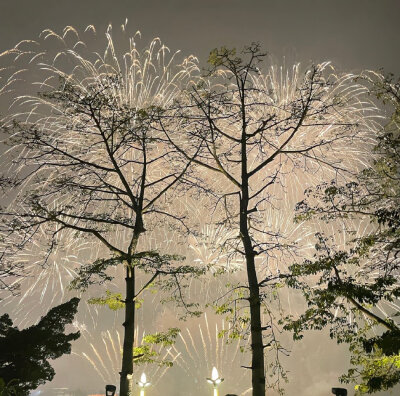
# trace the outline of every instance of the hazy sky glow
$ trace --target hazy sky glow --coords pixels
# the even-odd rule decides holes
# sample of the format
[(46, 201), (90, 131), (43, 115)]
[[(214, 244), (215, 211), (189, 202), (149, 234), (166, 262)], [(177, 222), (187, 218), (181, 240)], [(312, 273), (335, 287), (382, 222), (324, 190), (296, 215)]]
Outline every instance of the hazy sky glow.
[(290, 61), (304, 62), (330, 60), (343, 69), (376, 68), (382, 67), (394, 72), (398, 69), (400, 55), (397, 49), (397, 41), (400, 31), (398, 20), (400, 4), (397, 0), (337, 0), (333, 1), (317, 0), (211, 0), (196, 1), (190, 0), (84, 0), (55, 1), (49, 0), (2, 0), (0, 6), (0, 49), (6, 49), (23, 39), (36, 37), (43, 28), (60, 29), (67, 25), (83, 28), (90, 24), (94, 24), (100, 33), (110, 23), (117, 27), (128, 18), (131, 29), (140, 30), (147, 41), (159, 36), (169, 47), (182, 50), (185, 54), (195, 53), (203, 62), (211, 49), (221, 45), (240, 47), (252, 41), (259, 41), (277, 60), (286, 55)]
[[(181, 50), (184, 56), (195, 54), (204, 67), (210, 49), (223, 45), (238, 48), (257, 40), (271, 55), (273, 63), (291, 65), (297, 61), (309, 66), (311, 62), (331, 60), (336, 68), (345, 72), (382, 68), (387, 72), (399, 73), (400, 55), (398, 50), (400, 1), (394, 0), (290, 0), (201, 0), (197, 1), (187, 0), (70, 0), (66, 1), (42, 0), (0, 0), (0, 53), (10, 48), (22, 39), (35, 39), (45, 27), (60, 32), (67, 24), (82, 30), (90, 24), (95, 25), (103, 50), (105, 41), (103, 36), (108, 24), (112, 23), (115, 30), (128, 19), (129, 35), (140, 29), (143, 48), (155, 37), (159, 37), (172, 51)], [(182, 327), (182, 334), (169, 357), (177, 363), (160, 380), (156, 379), (166, 370), (154, 368), (146, 369), (147, 379), (154, 385), (145, 392), (149, 396), (202, 396), (208, 388), (205, 379), (215, 364), (226, 381), (221, 385), (221, 395), (232, 393), (247, 395), (250, 382), (248, 372), (239, 367), (248, 363), (237, 352), (238, 344), (224, 345), (215, 335), (223, 326), (221, 317), (215, 317), (209, 311), (206, 322), (204, 317), (196, 321), (176, 323), (175, 311), (161, 307), (150, 297), (138, 313), (139, 337), (146, 328), (162, 329), (170, 325)], [(104, 381), (117, 381), (119, 365), (119, 346), (122, 341), (122, 314), (116, 314), (101, 308), (89, 307), (82, 301), (75, 325), (81, 328), (83, 336), (76, 343), (71, 356), (64, 357), (53, 363), (57, 374), (52, 383), (45, 385), (43, 389), (67, 387), (95, 392), (104, 388)], [(324, 333), (311, 333), (301, 342), (293, 344), (289, 337), (285, 337), (292, 354), (284, 363), (289, 371), (288, 396), (329, 396), (331, 386), (339, 386), (337, 378), (347, 367), (346, 347), (337, 345)], [(18, 300), (6, 300), (5, 312), (14, 309), (16, 323), (28, 324), (36, 319), (37, 302), (32, 300), (18, 304)], [(205, 285), (193, 285), (195, 293), (203, 294), (216, 285), (210, 279)], [(9, 104), (0, 99), (0, 114), (5, 115)], [(139, 379), (142, 368), (134, 374)], [(0, 63), (0, 68), (8, 66)]]

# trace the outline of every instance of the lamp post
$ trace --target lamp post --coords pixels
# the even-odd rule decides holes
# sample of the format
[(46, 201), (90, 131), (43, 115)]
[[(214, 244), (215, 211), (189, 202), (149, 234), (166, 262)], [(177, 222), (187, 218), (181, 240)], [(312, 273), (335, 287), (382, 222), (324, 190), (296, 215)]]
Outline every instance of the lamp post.
[(332, 388), (332, 393), (337, 396), (347, 396), (347, 390), (344, 388)]
[(220, 378), (217, 370), (216, 367), (213, 367), (212, 372), (211, 378), (206, 378), (207, 382), (213, 385), (213, 394), (214, 396), (218, 396), (218, 391), (217, 387), (225, 380), (222, 378)]
[(114, 396), (116, 391), (116, 386), (112, 385), (106, 385), (106, 396)]
[(140, 396), (144, 396), (145, 395), (145, 391), (144, 389), (150, 385), (150, 382), (147, 382), (147, 379), (145, 373), (142, 373), (140, 380), (137, 383), (140, 389)]

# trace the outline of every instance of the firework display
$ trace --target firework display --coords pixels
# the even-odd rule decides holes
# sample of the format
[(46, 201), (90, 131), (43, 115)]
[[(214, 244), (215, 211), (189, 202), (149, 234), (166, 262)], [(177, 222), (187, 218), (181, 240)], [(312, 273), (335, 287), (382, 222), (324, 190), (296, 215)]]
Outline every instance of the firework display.
[[(104, 37), (91, 24), (82, 32), (68, 25), (61, 33), (45, 29), (36, 40), (25, 40), (0, 55), (7, 67), (1, 69), (0, 101), (10, 107), (1, 120), (3, 129), (1, 158), (7, 168), (1, 180), (4, 189), (0, 245), (2, 252), (2, 310), (12, 312), (19, 327), (29, 325), (54, 306), (75, 295), (94, 304), (82, 304), (73, 326), (82, 333), (70, 357), (82, 361), (99, 383), (119, 384), (126, 332), (130, 330), (133, 349), (146, 345), (146, 336), (166, 328), (165, 322), (182, 328), (176, 339), (144, 349), (158, 357), (123, 373), (132, 392), (146, 388), (146, 394), (157, 394), (157, 388), (173, 392), (175, 374), (186, 387), (192, 387), (188, 395), (198, 395), (208, 390), (206, 379), (216, 366), (226, 381), (219, 387), (243, 396), (251, 394), (251, 333), (248, 265), (243, 249), (243, 124), (246, 128), (246, 164), (249, 177), (247, 222), (259, 284), (266, 359), (267, 385), (280, 390), (285, 374), (278, 355), (289, 351), (279, 342), (283, 326), (278, 323), (284, 312), (294, 316), (303, 309), (296, 292), (283, 286), (291, 267), (313, 257), (317, 233), (325, 234), (341, 249), (350, 251), (352, 238), (368, 235), (372, 224), (356, 218), (338, 219), (327, 224), (306, 218), (294, 221), (296, 204), (304, 199), (304, 191), (334, 179), (339, 183), (351, 182), (357, 174), (370, 165), (381, 113), (368, 97), (369, 90), (351, 74), (339, 74), (328, 61), (306, 69), (297, 63), (293, 68), (250, 66), (245, 99), (235, 89), (235, 74), (225, 69), (202, 75), (196, 56), (180, 57), (179, 52), (172, 53), (157, 37), (147, 46), (141, 45), (139, 32), (128, 39), (126, 22), (119, 33), (108, 26)], [(129, 292), (129, 278), (134, 290), (129, 296), (135, 323), (124, 333), (121, 324)], [(210, 307), (223, 316), (216, 317), (210, 312), (200, 318), (176, 324), (183, 311), (195, 314)], [(377, 305), (382, 312), (399, 308), (394, 300)], [(355, 279), (364, 276), (362, 265), (347, 269)], [(310, 277), (307, 286), (315, 287), (316, 278)], [(173, 281), (160, 282), (165, 274)]]

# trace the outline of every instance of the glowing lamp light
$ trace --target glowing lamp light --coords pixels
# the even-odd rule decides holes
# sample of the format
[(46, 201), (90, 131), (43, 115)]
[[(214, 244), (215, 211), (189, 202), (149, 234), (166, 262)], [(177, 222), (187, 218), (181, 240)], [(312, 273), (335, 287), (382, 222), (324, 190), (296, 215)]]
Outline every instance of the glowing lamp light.
[(219, 378), (218, 369), (217, 371), (216, 367), (213, 367), (212, 371), (212, 375), (211, 377), (213, 381), (217, 381)]
[(219, 377), (219, 374), (215, 366), (212, 370), (211, 378), (206, 378), (206, 379), (208, 383), (213, 385), (214, 391), (214, 396), (217, 396), (218, 394), (217, 388), (224, 380), (224, 379)]
[(140, 396), (144, 396), (144, 389), (150, 385), (150, 382), (147, 382), (147, 379), (145, 373), (142, 373), (141, 378), (140, 376), (140, 381), (137, 382), (137, 383), (141, 390), (140, 391)]

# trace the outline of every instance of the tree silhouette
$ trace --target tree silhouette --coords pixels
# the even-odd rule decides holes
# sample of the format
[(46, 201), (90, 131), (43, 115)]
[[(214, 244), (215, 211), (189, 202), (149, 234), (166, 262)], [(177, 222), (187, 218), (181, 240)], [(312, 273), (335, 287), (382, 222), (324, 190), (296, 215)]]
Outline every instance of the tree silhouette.
[[(357, 394), (370, 393), (391, 388), (400, 381), (400, 328), (398, 319), (399, 311), (396, 301), (400, 295), (398, 276), (400, 265), (400, 142), (399, 134), (400, 98), (400, 84), (391, 76), (385, 77), (376, 73), (361, 76), (362, 82), (367, 82), (370, 92), (392, 109), (392, 117), (380, 132), (368, 166), (352, 181), (345, 183), (334, 179), (307, 191), (307, 198), (297, 205), (297, 219), (320, 219), (343, 226), (348, 240), (347, 246), (340, 248), (327, 235), (319, 234), (314, 258), (291, 267), (293, 277), (288, 279), (289, 285), (302, 290), (308, 305), (307, 310), (298, 318), (290, 322), (286, 327), (294, 331), (294, 338), (301, 338), (303, 330), (330, 327), (330, 336), (340, 342), (347, 342), (350, 346), (352, 366), (342, 380), (346, 382), (356, 382)], [(364, 221), (370, 225), (363, 236), (355, 233), (354, 227)], [(350, 315), (354, 320), (348, 321)]]
[(79, 331), (74, 333), (64, 334), (66, 325), (71, 324), (76, 313), (79, 301), (78, 297), (53, 308), (44, 316), (40, 319), (39, 323), (28, 328), (21, 330), (14, 326), (12, 321), (6, 313), (0, 317), (0, 376), (5, 385), (10, 384), (10, 394), (21, 396), (28, 395), (30, 390), (36, 389), (40, 385), (53, 379), (55, 372), (48, 360), (53, 360), (71, 352), (71, 341), (78, 339), (80, 335)]

